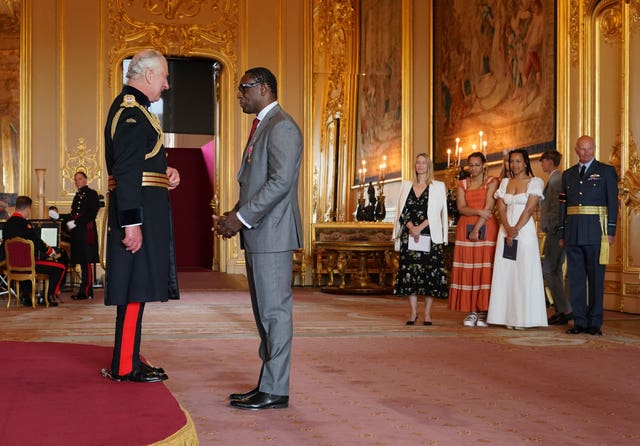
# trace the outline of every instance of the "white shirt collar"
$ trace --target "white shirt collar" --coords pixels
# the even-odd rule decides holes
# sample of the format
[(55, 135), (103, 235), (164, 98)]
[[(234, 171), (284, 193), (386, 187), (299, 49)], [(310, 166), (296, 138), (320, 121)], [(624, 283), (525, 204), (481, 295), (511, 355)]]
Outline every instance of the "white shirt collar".
[(579, 162), (580, 167), (584, 165), (585, 167), (586, 165), (585, 171), (589, 169), (590, 165), (592, 164), (595, 159), (596, 158), (592, 158), (589, 162), (584, 164), (580, 163)]
[(262, 121), (269, 111), (275, 107), (278, 103), (279, 102), (275, 101), (266, 106), (258, 113), (256, 117), (261, 121)]

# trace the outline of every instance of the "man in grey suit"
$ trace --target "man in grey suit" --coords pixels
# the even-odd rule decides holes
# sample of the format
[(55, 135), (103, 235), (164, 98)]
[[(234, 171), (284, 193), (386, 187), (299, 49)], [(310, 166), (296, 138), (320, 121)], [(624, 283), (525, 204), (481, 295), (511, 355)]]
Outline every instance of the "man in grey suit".
[(291, 344), (293, 330), (291, 276), (293, 252), (302, 246), (302, 229), (298, 198), (298, 180), (302, 154), (302, 134), (296, 123), (277, 103), (277, 80), (267, 68), (253, 68), (246, 71), (239, 84), (237, 97), (244, 113), (256, 115), (250, 136), (246, 144), (240, 169), (237, 176), (240, 188), (239, 199), (231, 211), (220, 217), (214, 216), (216, 231), (224, 237), (230, 237), (240, 232), (241, 246), (245, 251), (246, 268), (253, 311), (261, 341), (259, 349), (262, 366), (257, 387), (246, 393), (230, 394), (231, 406), (244, 409), (288, 408)]
[(565, 251), (560, 245), (559, 216), (560, 206), (559, 197), (561, 185), (561, 173), (558, 169), (562, 155), (556, 150), (551, 150), (543, 153), (540, 159), (543, 172), (547, 173), (549, 177), (543, 193), (545, 199), (541, 202), (540, 215), (540, 230), (546, 234), (543, 250), (544, 258), (542, 270), (545, 283), (551, 295), (555, 309), (555, 314), (550, 317), (548, 321), (549, 325), (566, 325), (571, 318), (571, 307), (565, 292), (563, 273), (563, 266), (565, 258)]

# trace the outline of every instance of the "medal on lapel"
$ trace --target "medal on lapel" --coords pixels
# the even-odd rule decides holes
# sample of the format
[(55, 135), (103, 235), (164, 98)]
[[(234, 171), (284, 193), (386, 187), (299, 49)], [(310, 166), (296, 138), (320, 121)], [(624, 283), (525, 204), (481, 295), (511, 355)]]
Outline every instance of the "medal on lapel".
[(252, 144), (248, 147), (247, 152), (248, 154), (247, 159), (247, 163), (251, 164), (251, 159), (253, 148), (253, 144)]

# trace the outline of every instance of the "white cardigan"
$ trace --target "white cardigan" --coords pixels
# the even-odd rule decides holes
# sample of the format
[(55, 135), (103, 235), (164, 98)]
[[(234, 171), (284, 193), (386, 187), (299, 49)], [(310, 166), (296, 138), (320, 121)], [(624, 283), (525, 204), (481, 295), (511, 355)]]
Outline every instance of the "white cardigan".
[[(443, 244), (448, 244), (448, 219), (447, 198), (445, 185), (442, 181), (433, 180), (429, 187), (429, 193), (427, 215), (431, 236), (433, 243)], [(399, 194), (394, 221), (393, 239), (396, 245), (396, 250), (399, 250), (402, 228), (399, 219), (409, 193), (413, 186), (413, 182), (407, 180), (402, 182)]]

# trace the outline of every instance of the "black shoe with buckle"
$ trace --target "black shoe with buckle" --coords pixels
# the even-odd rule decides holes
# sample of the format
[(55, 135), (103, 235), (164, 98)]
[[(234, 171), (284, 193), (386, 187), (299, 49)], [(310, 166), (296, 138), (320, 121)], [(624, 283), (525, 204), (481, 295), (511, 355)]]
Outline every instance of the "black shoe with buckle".
[(166, 374), (160, 374), (152, 372), (140, 367), (127, 374), (123, 375), (117, 375), (106, 369), (102, 369), (101, 372), (102, 375), (107, 378), (117, 382), (125, 381), (138, 382), (150, 383), (155, 382), (161, 382), (169, 378)]

